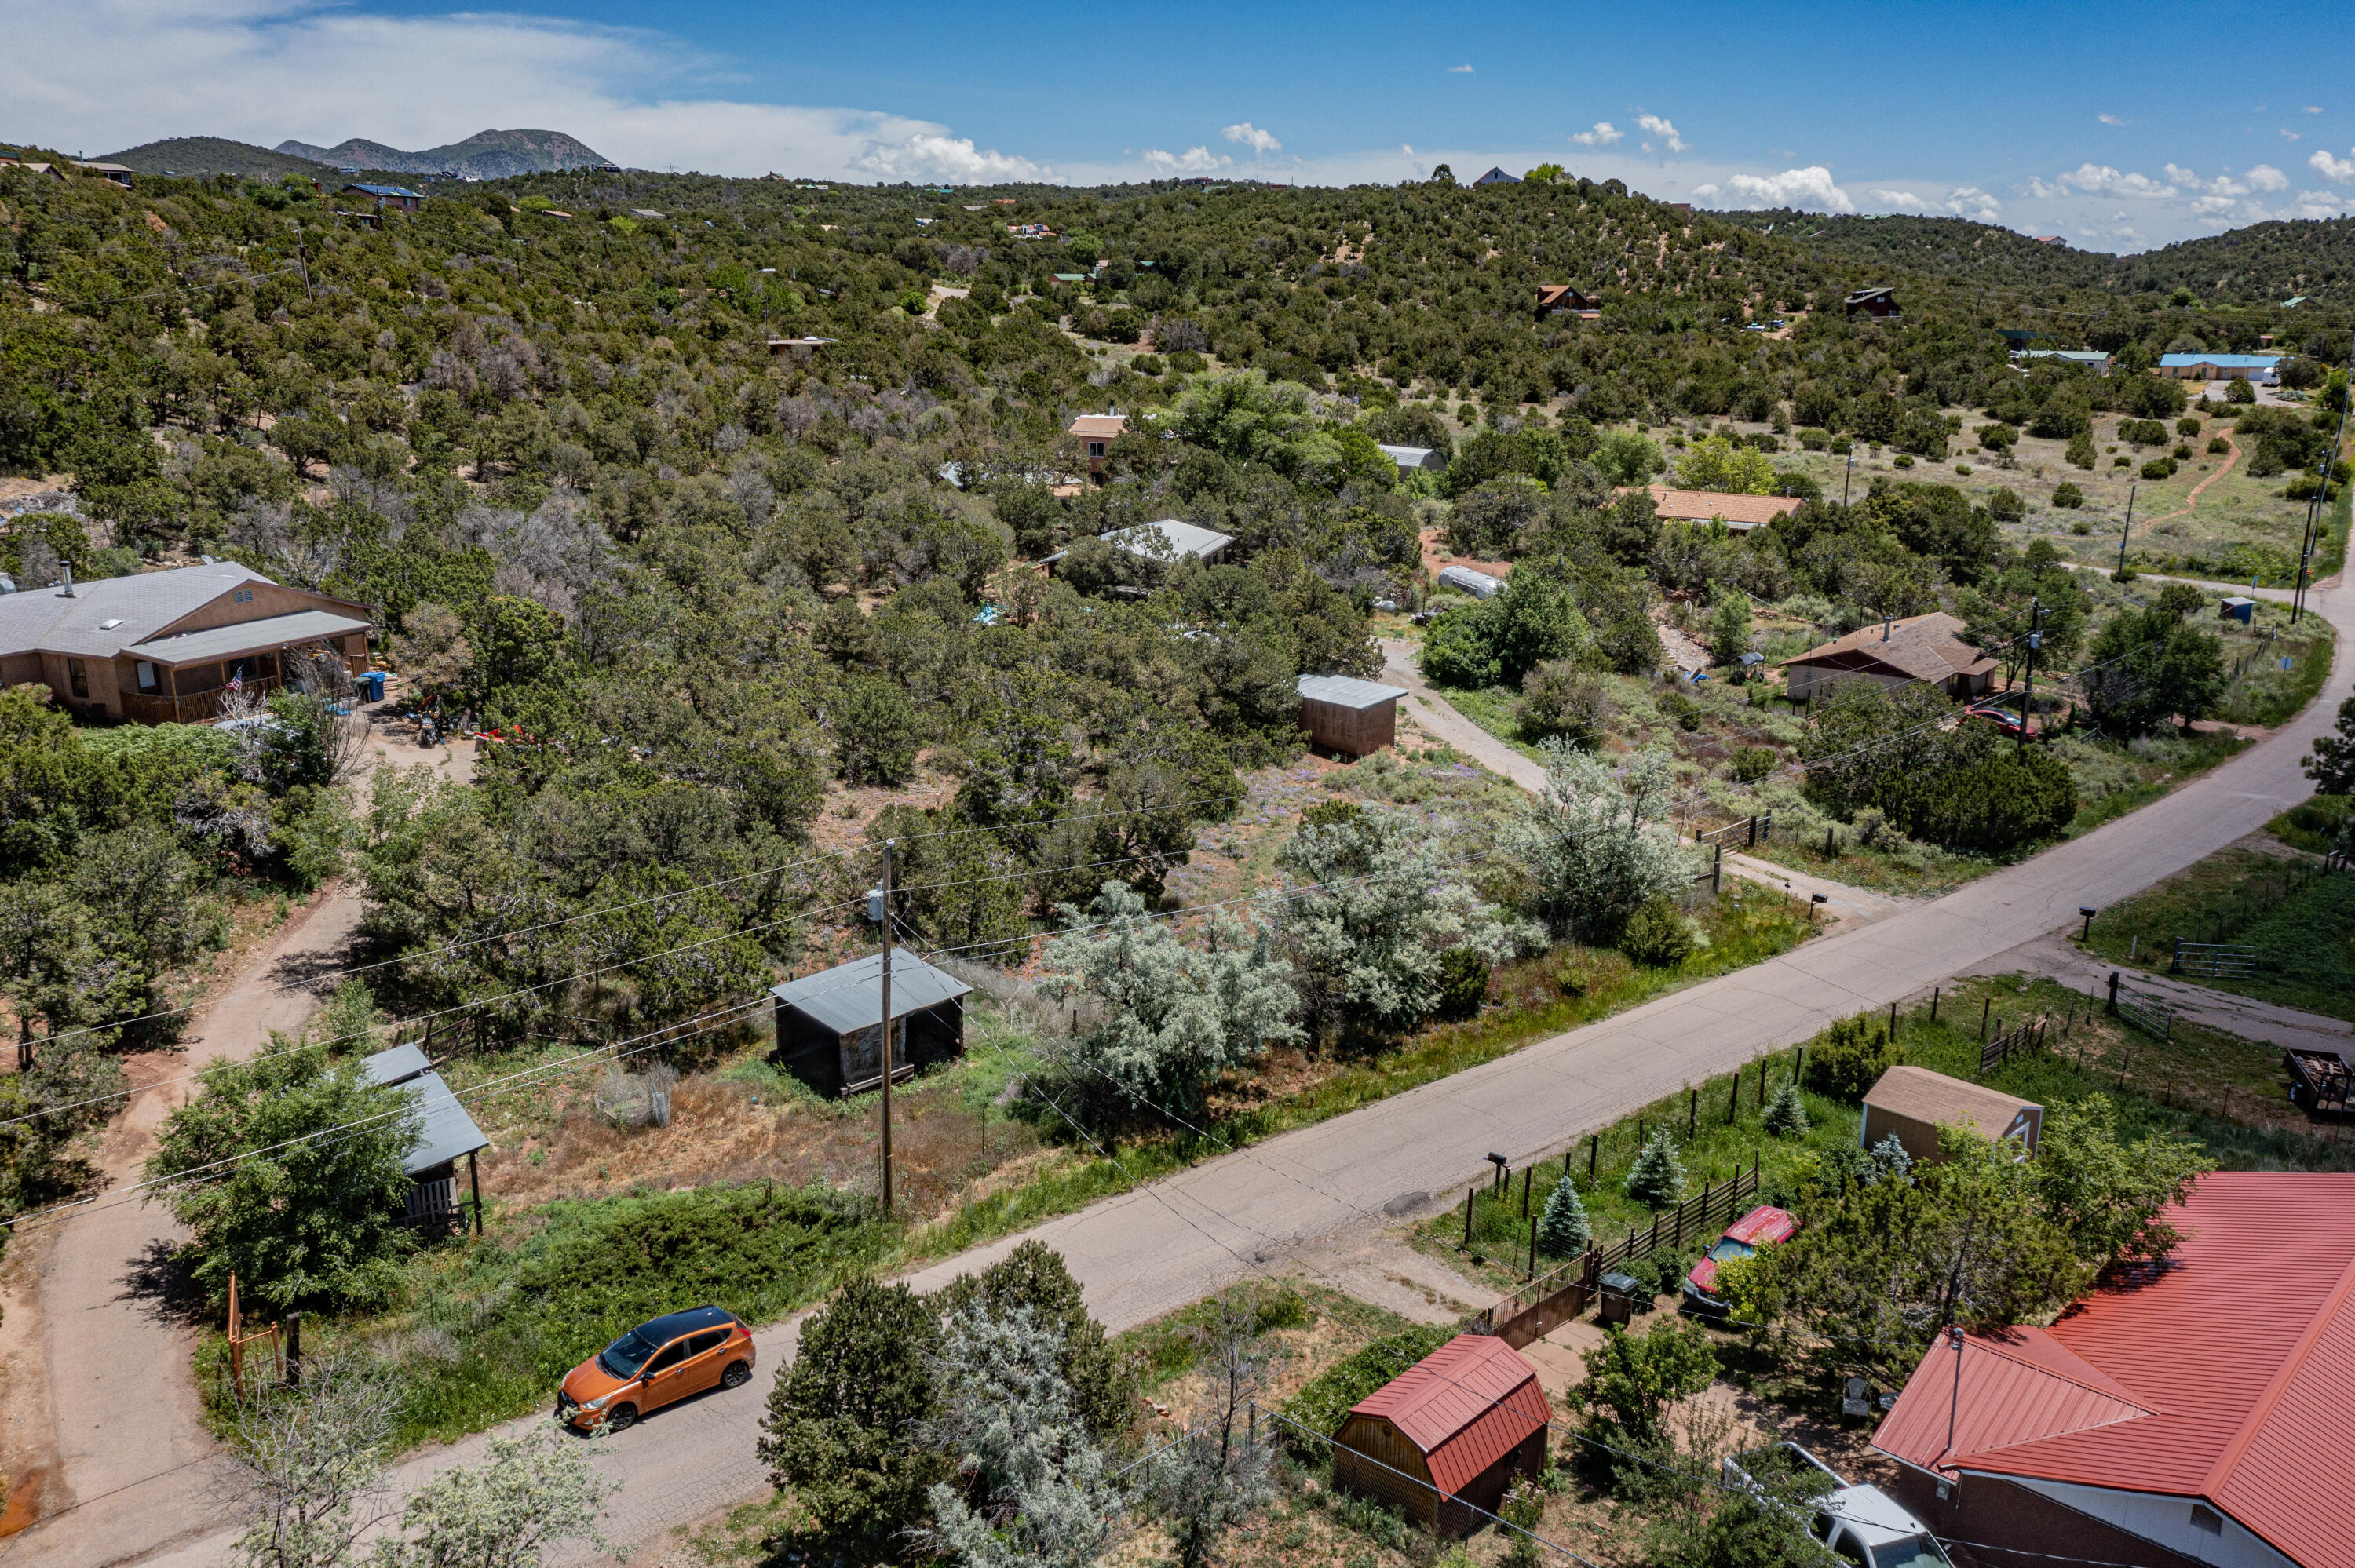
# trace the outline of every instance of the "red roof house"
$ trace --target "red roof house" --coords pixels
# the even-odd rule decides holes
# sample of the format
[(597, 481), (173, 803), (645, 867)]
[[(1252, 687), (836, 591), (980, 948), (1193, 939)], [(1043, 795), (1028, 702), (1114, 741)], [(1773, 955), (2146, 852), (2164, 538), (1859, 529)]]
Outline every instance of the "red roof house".
[(2185, 1238), (2170, 1262), (2102, 1287), (2048, 1328), (1943, 1340), (1926, 1354), (1872, 1441), (1905, 1467), (1905, 1498), (1940, 1536), (2010, 1550), (2172, 1567), (2187, 1562), (2355, 1568), (2355, 1491), (2343, 1483), (2355, 1464), (2355, 1174), (2217, 1172), (2200, 1178), (2170, 1219)]
[(1532, 1365), (1499, 1338), (1461, 1334), (1351, 1409), (1337, 1436), (1334, 1460), (1334, 1486), (1380, 1501), (1441, 1534), (1469, 1535), (1495, 1512), (1515, 1476), (1536, 1474), (1543, 1467), (1550, 1409)]

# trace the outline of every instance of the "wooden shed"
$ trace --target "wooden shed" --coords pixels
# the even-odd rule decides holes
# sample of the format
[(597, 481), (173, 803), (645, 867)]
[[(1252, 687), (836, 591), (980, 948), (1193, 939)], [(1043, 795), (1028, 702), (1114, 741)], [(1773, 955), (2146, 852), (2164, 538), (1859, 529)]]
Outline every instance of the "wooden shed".
[[(405, 1088), (418, 1113), (418, 1127), (412, 1145), (404, 1158), (404, 1168), (413, 1182), (405, 1201), (406, 1219), (420, 1229), (437, 1234), (464, 1230), (469, 1203), (477, 1234), (483, 1228), (483, 1204), (476, 1156), (489, 1143), (418, 1044), (402, 1044), (363, 1058), (360, 1075), (369, 1084)], [(457, 1162), (465, 1162), (467, 1185), (462, 1196), (457, 1179)]]
[(1938, 1128), (1943, 1126), (1966, 1127), (1993, 1141), (2017, 1140), (2022, 1159), (2033, 1155), (2041, 1139), (2041, 1105), (1918, 1066), (1896, 1065), (1887, 1070), (1864, 1097), (1859, 1140), (1868, 1149), (1894, 1135), (1914, 1162), (1936, 1162), (1942, 1159)]
[[(881, 956), (879, 952), (771, 988), (775, 1002), (776, 1044), (770, 1060), (825, 1093), (840, 1096), (877, 1087), (881, 1082)], [(962, 1049), (963, 998), (973, 989), (901, 948), (891, 955), (891, 1012), (895, 1033), (892, 1055), (894, 1081), (904, 1078), (924, 1064), (954, 1057)]]
[(1394, 744), (1397, 702), (1407, 694), (1404, 689), (1348, 677), (1327, 675), (1302, 675), (1297, 681), (1302, 723), (1316, 748), (1362, 757)]
[(1550, 1410), (1532, 1365), (1500, 1338), (1466, 1334), (1455, 1339), (1351, 1409), (1337, 1438), (1332, 1480), (1337, 1488), (1380, 1502), (1442, 1535), (1468, 1536), (1497, 1511), (1515, 1478), (1538, 1474), (1544, 1466)]

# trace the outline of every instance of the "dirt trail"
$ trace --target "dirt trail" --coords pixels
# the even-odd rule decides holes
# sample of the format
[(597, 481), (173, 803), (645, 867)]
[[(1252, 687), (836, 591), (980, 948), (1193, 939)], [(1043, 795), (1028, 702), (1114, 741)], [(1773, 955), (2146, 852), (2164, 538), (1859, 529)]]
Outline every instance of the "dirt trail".
[(2225, 461), (2212, 472), (2197, 482), (2189, 493), (2184, 505), (2175, 511), (2147, 521), (2146, 527), (2150, 528), (2163, 523), (2190, 514), (2195, 509), (2200, 496), (2210, 486), (2228, 474), (2239, 461), (2242, 453), (2232, 434), (2225, 431), (2222, 438), (2227, 441), (2229, 451)]

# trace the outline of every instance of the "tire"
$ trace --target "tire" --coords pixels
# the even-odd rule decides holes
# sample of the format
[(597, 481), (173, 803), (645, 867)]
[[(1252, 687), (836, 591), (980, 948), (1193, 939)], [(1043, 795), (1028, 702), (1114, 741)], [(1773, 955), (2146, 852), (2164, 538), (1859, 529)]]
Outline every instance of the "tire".
[(604, 1414), (604, 1422), (609, 1435), (616, 1435), (629, 1428), (636, 1423), (639, 1414), (634, 1404), (625, 1403), (613, 1407)]
[(739, 1361), (730, 1363), (724, 1371), (721, 1381), (721, 1387), (730, 1390), (740, 1388), (751, 1381), (753, 1371), (748, 1361)]

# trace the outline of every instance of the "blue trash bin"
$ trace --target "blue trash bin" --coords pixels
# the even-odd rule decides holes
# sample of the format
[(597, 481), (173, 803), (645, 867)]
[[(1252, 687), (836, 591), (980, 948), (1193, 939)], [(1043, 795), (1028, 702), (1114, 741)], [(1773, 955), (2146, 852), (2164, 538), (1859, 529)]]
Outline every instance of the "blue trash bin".
[(370, 702), (380, 702), (385, 694), (385, 673), (378, 671), (372, 671), (362, 673), (359, 683), (364, 700)]

